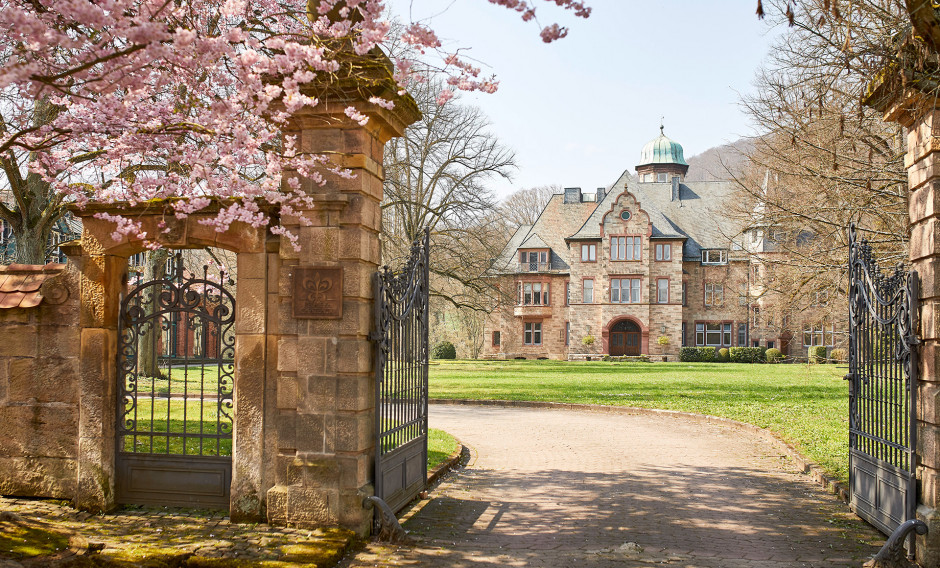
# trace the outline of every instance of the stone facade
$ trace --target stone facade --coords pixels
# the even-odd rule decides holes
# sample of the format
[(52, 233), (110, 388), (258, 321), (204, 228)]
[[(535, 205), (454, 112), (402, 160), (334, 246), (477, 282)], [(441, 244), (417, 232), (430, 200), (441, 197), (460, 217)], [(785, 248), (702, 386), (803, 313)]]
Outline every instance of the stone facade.
[(34, 495), (70, 499), (75, 495), (77, 485), (78, 451), (77, 433), (80, 419), (79, 330), (74, 324), (78, 319), (79, 297), (77, 290), (77, 275), (74, 268), (58, 265), (36, 266), (13, 265), (0, 268), (0, 420), (0, 494), (30, 496)]
[[(776, 300), (763, 283), (760, 265), (777, 254), (766, 238), (742, 227), (725, 213), (727, 203), (734, 195), (732, 182), (683, 182), (687, 164), (648, 162), (636, 169), (643, 175), (632, 177), (626, 173), (609, 188), (586, 194), (578, 188), (567, 188), (564, 195), (554, 195), (534, 225), (521, 226), (494, 265), (492, 276), (500, 281), (502, 302), (486, 320), (483, 356), (489, 358), (533, 358), (580, 359), (625, 354), (664, 356), (675, 361), (681, 346), (710, 345), (717, 347), (750, 346), (776, 347), (791, 357), (806, 357), (803, 331), (822, 321), (821, 313), (804, 308), (793, 321), (760, 316), (771, 313)], [(657, 154), (644, 148), (644, 159), (661, 155), (682, 161), (681, 146), (662, 136), (652, 142), (670, 150)], [(844, 333), (834, 333), (836, 322), (828, 322), (829, 334), (805, 335), (809, 344), (819, 339), (830, 348), (844, 342)], [(543, 295), (547, 285), (550, 290), (547, 303)], [(661, 336), (668, 340), (665, 346), (658, 343)]]

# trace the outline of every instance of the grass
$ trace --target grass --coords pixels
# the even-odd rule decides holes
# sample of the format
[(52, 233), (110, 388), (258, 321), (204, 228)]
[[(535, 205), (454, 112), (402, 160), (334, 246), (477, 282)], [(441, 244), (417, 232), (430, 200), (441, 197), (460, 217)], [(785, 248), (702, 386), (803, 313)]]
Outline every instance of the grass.
[(808, 365), (802, 364), (770, 365), (718, 363), (636, 363), (525, 361), (433, 361), (430, 368), (430, 398), (542, 401), (664, 409), (718, 416), (748, 423), (770, 430), (795, 446), (799, 451), (842, 482), (848, 482), (848, 385), (842, 378), (847, 369), (834, 365)]
[[(129, 452), (183, 455), (213, 455), (232, 456), (231, 420), (223, 415), (220, 420), (216, 399), (199, 400), (169, 399), (154, 399), (140, 397), (137, 402), (135, 431), (142, 435), (124, 435), (124, 451)], [(215, 439), (209, 438), (203, 439), (184, 436), (183, 434), (200, 434), (225, 435), (217, 445)], [(136, 414), (132, 411), (126, 418), (134, 419)], [(150, 432), (155, 433), (151, 439)]]
[(457, 440), (445, 431), (434, 429), (428, 429), (428, 458), (427, 467), (428, 471), (442, 463), (457, 449)]

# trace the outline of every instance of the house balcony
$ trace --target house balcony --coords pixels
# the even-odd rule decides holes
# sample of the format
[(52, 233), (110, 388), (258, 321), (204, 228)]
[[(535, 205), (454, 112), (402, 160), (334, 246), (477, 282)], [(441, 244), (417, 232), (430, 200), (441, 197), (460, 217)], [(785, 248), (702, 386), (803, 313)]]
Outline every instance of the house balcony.
[(552, 307), (545, 305), (518, 305), (514, 307), (514, 317), (537, 318), (550, 318), (552, 315)]
[(549, 272), (552, 271), (551, 263), (545, 262), (546, 263), (534, 262), (520, 262), (518, 265), (518, 272), (527, 273)]

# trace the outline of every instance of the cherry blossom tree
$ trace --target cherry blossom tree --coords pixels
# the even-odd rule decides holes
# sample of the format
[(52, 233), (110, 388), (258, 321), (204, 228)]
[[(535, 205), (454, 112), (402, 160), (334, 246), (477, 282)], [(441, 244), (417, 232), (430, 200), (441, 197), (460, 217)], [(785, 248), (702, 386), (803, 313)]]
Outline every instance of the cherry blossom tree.
[[(222, 198), (225, 207), (209, 222), (221, 231), (237, 220), (260, 226), (269, 222), (261, 204), (274, 204), (287, 214), (313, 207), (296, 174), (321, 186), (332, 176), (350, 176), (323, 156), (301, 153), (295, 139), (281, 134), (292, 113), (328, 98), (330, 89), (319, 89), (314, 97), (302, 87), (309, 84), (330, 85), (353, 57), (369, 57), (384, 43), (389, 29), (382, 0), (41, 0), (0, 0), (0, 152), (7, 188), (16, 195), (24, 186), (54, 211), (67, 201), (80, 205), (93, 201), (137, 203), (159, 199), (180, 217), (191, 214)], [(420, 21), (407, 24), (402, 39), (424, 58), (433, 60), (447, 78), (438, 102), (445, 102), (455, 90), (494, 92), (499, 84), (455, 53), (449, 53), (430, 27)], [(524, 21), (536, 21), (534, 3), (522, 0), (487, 0), (517, 12)], [(589, 17), (590, 8), (575, 0), (550, 0), (577, 17)], [(140, 234), (140, 227), (131, 219), (113, 217), (117, 234)], [(412, 77), (413, 61), (395, 60), (395, 77), (403, 84)], [(545, 42), (566, 36), (567, 29), (552, 24), (538, 27)], [(361, 110), (349, 107), (346, 115), (361, 122), (368, 120)], [(369, 103), (389, 109), (394, 102), (374, 97)], [(0, 216), (12, 220), (17, 210), (0, 207)], [(17, 238), (26, 233), (14, 223)]]

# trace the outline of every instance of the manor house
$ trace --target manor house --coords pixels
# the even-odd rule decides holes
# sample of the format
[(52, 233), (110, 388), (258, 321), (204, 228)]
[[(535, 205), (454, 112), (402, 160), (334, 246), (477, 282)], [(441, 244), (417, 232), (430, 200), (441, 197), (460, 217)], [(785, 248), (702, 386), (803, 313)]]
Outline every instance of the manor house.
[(808, 345), (833, 345), (836, 340), (833, 325), (803, 313), (798, 323), (761, 316), (761, 310), (768, 300), (762, 280), (765, 261), (774, 254), (774, 244), (761, 228), (745, 227), (728, 213), (736, 189), (732, 181), (693, 182), (685, 180), (689, 167), (684, 158), (682, 146), (662, 134), (644, 146), (635, 177), (626, 172), (609, 188), (586, 194), (579, 188), (566, 188), (563, 195), (554, 195), (533, 225), (520, 226), (492, 267), (504, 300), (486, 319), (483, 356), (489, 358), (524, 358), (583, 359), (606, 355), (664, 355), (675, 361), (680, 346), (774, 346), (790, 356), (805, 357)]

